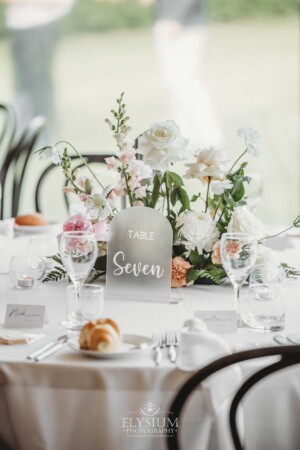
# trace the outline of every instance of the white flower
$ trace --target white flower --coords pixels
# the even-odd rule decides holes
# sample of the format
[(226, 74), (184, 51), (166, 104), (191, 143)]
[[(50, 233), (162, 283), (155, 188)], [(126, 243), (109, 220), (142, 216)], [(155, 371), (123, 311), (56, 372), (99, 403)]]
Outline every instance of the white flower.
[(242, 138), (243, 140), (244, 138), (245, 145), (247, 150), (251, 155), (256, 156), (260, 155), (262, 152), (261, 148), (262, 140), (260, 135), (258, 131), (251, 127), (243, 127), (245, 128), (240, 128), (237, 132), (237, 136)]
[(87, 212), (92, 220), (105, 220), (111, 214), (112, 210), (111, 201), (107, 198), (107, 194), (112, 189), (109, 187), (104, 190), (102, 194), (95, 194), (91, 196), (86, 200), (85, 205), (87, 209)]
[(188, 141), (181, 136), (179, 127), (172, 121), (163, 122), (152, 124), (149, 129), (139, 138), (137, 152), (143, 155), (143, 159), (146, 164), (150, 165), (152, 169), (163, 171), (168, 170), (170, 163), (185, 159), (186, 159), (186, 149)]
[(258, 248), (257, 258), (255, 263), (256, 265), (260, 264), (267, 265), (277, 265), (279, 264), (279, 260), (277, 254), (271, 249), (260, 244)]
[(146, 179), (151, 177), (152, 175), (152, 170), (150, 166), (144, 163), (144, 161), (140, 160), (134, 160), (129, 164), (128, 171), (129, 174), (132, 179), (136, 178), (138, 181)]
[(216, 227), (216, 224), (212, 220), (209, 214), (205, 213), (195, 213), (197, 212), (187, 210), (179, 215), (176, 222), (176, 226), (181, 229), (179, 231), (185, 238), (184, 244), (187, 251), (187, 256), (193, 250), (197, 250), (199, 254), (202, 254), (204, 250), (208, 252), (212, 251), (214, 243), (219, 239), (219, 232)]
[(186, 164), (184, 165), (189, 168), (184, 177), (188, 179), (193, 178), (197, 178), (203, 182), (207, 181), (209, 177), (219, 180), (223, 180), (225, 175), (228, 171), (230, 166), (230, 161), (227, 156), (226, 153), (213, 147), (209, 147), (207, 148), (203, 148), (198, 150), (195, 155), (196, 157), (196, 163), (191, 163)]
[(234, 188), (233, 187), (233, 185), (231, 181), (227, 180), (223, 181), (213, 181), (211, 184), (211, 189), (212, 193), (218, 195), (222, 195), (224, 191), (225, 190)]
[(227, 231), (230, 233), (247, 233), (254, 236), (259, 239), (265, 237), (265, 231), (263, 226), (260, 220), (253, 214), (251, 212), (247, 207), (243, 206), (244, 207), (237, 207), (232, 214), (231, 219), (228, 225)]
[(61, 159), (62, 153), (60, 149), (55, 145), (53, 146), (48, 146), (41, 150), (40, 154), (40, 158), (46, 160), (52, 159), (53, 164), (57, 165), (61, 164)]

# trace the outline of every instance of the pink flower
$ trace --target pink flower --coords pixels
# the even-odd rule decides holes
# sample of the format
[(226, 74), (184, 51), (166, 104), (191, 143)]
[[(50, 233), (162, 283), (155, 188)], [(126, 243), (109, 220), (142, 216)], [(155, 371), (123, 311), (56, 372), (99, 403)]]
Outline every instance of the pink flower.
[(93, 232), (93, 227), (90, 221), (86, 219), (86, 217), (81, 214), (71, 216), (63, 225), (63, 230), (64, 232), (73, 231), (88, 231)]
[(105, 161), (108, 167), (108, 169), (112, 170), (116, 170), (118, 167), (118, 160), (114, 157), (113, 156), (111, 157), (105, 158)]
[(82, 193), (78, 195), (79, 199), (84, 203), (89, 199), (89, 196), (86, 194)]
[(132, 148), (132, 150), (124, 151), (120, 152), (119, 157), (119, 158), (123, 165), (130, 164), (134, 159), (135, 161), (135, 153)]
[(187, 285), (186, 280), (187, 271), (191, 268), (193, 267), (189, 262), (185, 260), (181, 257), (174, 257), (172, 261), (172, 268), (171, 277), (172, 275), (171, 283), (171, 287), (173, 288), (177, 288), (182, 287)]
[(71, 186), (67, 186), (63, 188), (63, 192), (66, 193), (75, 193), (75, 188)]
[(141, 188), (141, 185), (137, 178), (131, 178), (128, 182), (129, 186), (132, 190), (136, 189)]
[(94, 224), (93, 226), (93, 230), (96, 236), (97, 241), (107, 241), (109, 236), (109, 230), (107, 222), (103, 220), (104, 221), (99, 221)]
[(142, 186), (138, 188), (134, 191), (134, 193), (136, 198), (138, 199), (142, 198), (146, 196), (146, 191), (147, 187), (146, 186)]
[(212, 255), (212, 263), (217, 265), (221, 265), (222, 264), (221, 260), (220, 247), (220, 240), (217, 240), (213, 246)]
[(239, 242), (232, 240), (230, 240), (226, 243), (225, 247), (225, 251), (229, 256), (229, 257), (233, 259), (237, 259), (241, 250), (241, 245)]
[(109, 199), (113, 200), (118, 197), (121, 197), (125, 195), (125, 191), (123, 187), (124, 186), (116, 186), (110, 193), (108, 197)]
[(84, 176), (80, 176), (75, 180), (75, 184), (81, 189), (85, 191), (86, 189), (86, 182), (88, 181), (89, 184), (92, 189), (92, 180), (88, 177)]

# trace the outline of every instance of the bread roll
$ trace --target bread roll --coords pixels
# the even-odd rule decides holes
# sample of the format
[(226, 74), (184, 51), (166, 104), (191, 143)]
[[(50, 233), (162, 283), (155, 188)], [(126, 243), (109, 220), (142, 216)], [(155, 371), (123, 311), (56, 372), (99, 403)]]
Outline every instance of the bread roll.
[(92, 350), (102, 352), (110, 352), (116, 350), (119, 346), (121, 342), (121, 332), (119, 327), (116, 322), (111, 319), (107, 318), (108, 319), (100, 319), (91, 321), (86, 324), (81, 330), (79, 338), (80, 348), (86, 350)]
[(18, 225), (23, 226), (43, 226), (48, 225), (48, 223), (44, 217), (40, 214), (39, 213), (35, 213), (33, 214), (21, 215), (16, 217), (14, 222)]

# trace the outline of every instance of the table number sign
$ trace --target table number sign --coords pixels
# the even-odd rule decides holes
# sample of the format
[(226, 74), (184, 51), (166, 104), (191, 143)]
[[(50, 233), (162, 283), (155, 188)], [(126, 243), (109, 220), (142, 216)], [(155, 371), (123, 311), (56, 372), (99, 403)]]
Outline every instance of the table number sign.
[(43, 327), (45, 319), (45, 315), (46, 305), (14, 304), (7, 304), (5, 319), (5, 327), (32, 328), (39, 328)]
[(129, 208), (122, 211), (113, 219), (110, 225), (110, 238), (108, 244), (107, 267), (107, 281), (106, 294), (108, 298), (147, 301), (169, 301), (171, 292), (172, 241), (173, 237), (171, 225), (161, 213), (151, 208), (141, 206)]

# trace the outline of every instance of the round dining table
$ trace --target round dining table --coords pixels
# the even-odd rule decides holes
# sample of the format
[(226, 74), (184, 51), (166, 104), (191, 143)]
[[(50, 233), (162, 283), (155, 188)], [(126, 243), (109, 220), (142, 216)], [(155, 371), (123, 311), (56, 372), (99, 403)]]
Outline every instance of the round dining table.
[[(33, 289), (14, 289), (8, 273), (11, 255), (26, 251), (29, 236), (20, 235), (12, 239), (2, 237), (0, 243), (0, 332), (4, 330), (5, 313), (8, 304), (46, 305), (46, 319), (43, 327), (24, 331), (44, 335), (32, 344), (0, 345), (0, 441), (12, 450), (161, 450), (166, 448), (166, 437), (157, 433), (150, 426), (147, 434), (139, 435), (134, 428), (131, 418), (149, 404), (166, 414), (177, 391), (193, 372), (180, 370), (176, 364), (169, 361), (167, 352), (164, 348), (161, 365), (155, 365), (153, 350), (134, 352), (129, 357), (113, 359), (92, 359), (74, 351), (67, 343), (58, 352), (39, 362), (26, 359), (30, 353), (67, 332), (61, 323), (66, 317), (66, 280), (43, 284)], [(258, 384), (246, 397), (242, 407), (242, 433), (246, 448), (255, 450), (300, 449), (300, 430), (298, 424), (300, 413), (300, 367), (296, 365), (271, 376)], [(171, 303), (129, 301), (124, 299), (104, 300), (104, 316), (113, 318), (120, 326), (123, 333), (136, 334), (149, 337), (156, 333), (171, 329), (180, 331), (185, 320), (197, 311), (210, 310), (233, 310), (233, 289), (229, 283), (221, 286), (197, 285), (174, 290), (171, 297), (179, 299)], [(233, 448), (229, 430), (228, 409), (211, 403), (208, 388), (199, 387), (192, 396), (179, 423), (182, 448), (186, 450), (229, 450)], [(273, 339), (274, 333), (256, 331), (249, 328), (242, 328), (232, 333), (224, 333), (219, 336), (235, 351), (273, 345), (277, 345)], [(288, 280), (285, 329), (279, 333), (286, 337), (290, 334), (300, 334), (300, 279)], [(285, 238), (285, 243), (278, 257), (295, 267), (300, 267), (300, 238)], [(266, 359), (240, 364), (242, 374), (245, 378), (270, 361)], [(241, 302), (247, 301), (248, 287), (242, 289)], [(96, 282), (105, 285), (105, 279)], [(222, 373), (218, 382), (222, 385)]]

